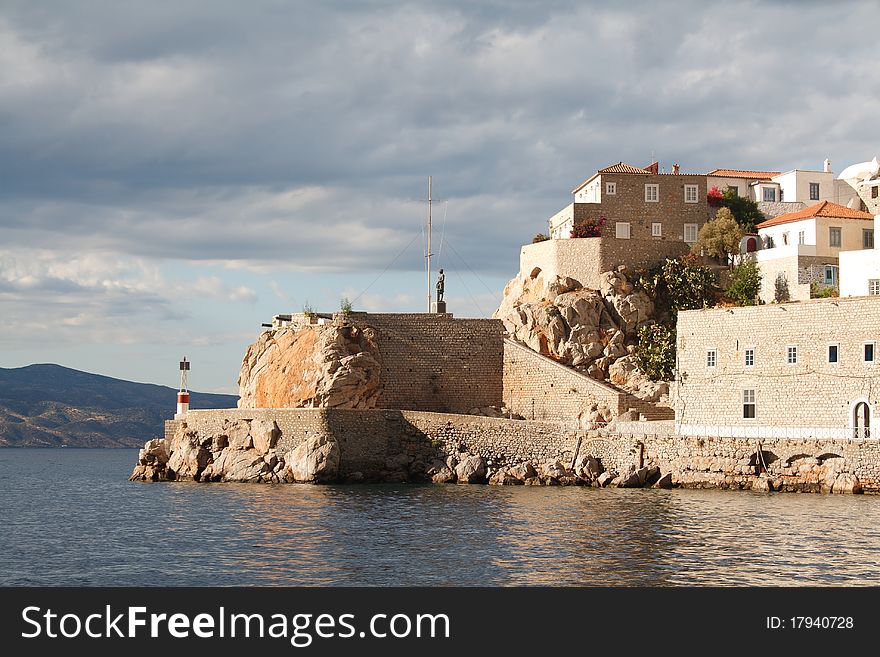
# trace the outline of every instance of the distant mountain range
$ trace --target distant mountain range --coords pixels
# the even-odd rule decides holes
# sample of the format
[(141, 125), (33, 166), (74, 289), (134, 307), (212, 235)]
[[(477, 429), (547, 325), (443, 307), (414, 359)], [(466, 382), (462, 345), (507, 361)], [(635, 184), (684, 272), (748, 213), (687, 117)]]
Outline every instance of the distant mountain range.
[[(52, 364), (36, 364), (25, 367), (9, 369), (0, 368), (0, 446), (27, 447), (142, 447), (147, 440), (163, 435), (163, 420), (172, 418), (176, 408), (176, 390), (166, 386), (138, 383), (88, 373)], [(235, 408), (239, 396), (194, 392), (190, 391), (190, 408)]]

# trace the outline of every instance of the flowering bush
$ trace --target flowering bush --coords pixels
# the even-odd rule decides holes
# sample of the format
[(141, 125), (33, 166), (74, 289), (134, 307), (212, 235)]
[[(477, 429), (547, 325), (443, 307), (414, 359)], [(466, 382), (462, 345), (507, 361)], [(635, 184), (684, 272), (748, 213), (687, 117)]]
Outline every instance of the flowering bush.
[(570, 232), (570, 238), (576, 238), (599, 237), (601, 234), (601, 229), (604, 225), (606, 221), (605, 216), (601, 216), (597, 219), (587, 219), (584, 221), (575, 225)]
[(721, 206), (724, 200), (723, 193), (719, 190), (717, 186), (713, 186), (709, 191), (707, 197), (708, 204), (713, 207), (717, 207)]

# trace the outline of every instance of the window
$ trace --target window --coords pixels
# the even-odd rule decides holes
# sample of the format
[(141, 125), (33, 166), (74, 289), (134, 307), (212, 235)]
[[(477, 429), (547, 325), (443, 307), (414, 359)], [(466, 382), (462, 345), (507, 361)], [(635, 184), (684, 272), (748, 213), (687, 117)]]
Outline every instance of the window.
[(775, 189), (771, 187), (763, 187), (763, 201), (768, 202), (775, 202), (776, 198)]
[(659, 184), (645, 184), (645, 202), (659, 202)]
[(874, 249), (874, 233), (873, 229), (863, 229), (863, 249)]
[(698, 225), (693, 223), (685, 223), (684, 226), (683, 238), (684, 242), (691, 244), (697, 241), (698, 231)]
[(824, 268), (824, 284), (829, 285), (835, 285), (835, 267), (831, 265), (826, 265)]
[(841, 227), (829, 227), (829, 245), (832, 247), (841, 247)]
[(873, 363), (875, 358), (875, 342), (865, 342), (864, 345), (864, 359), (863, 359), (865, 363)]
[(770, 249), (775, 248), (775, 242), (773, 236), (765, 236), (765, 248)]
[(839, 344), (832, 344), (828, 346), (828, 354), (827, 359), (829, 364), (837, 364), (839, 361)]
[(698, 203), (698, 185), (684, 185), (684, 203)]
[(783, 246), (784, 245), (788, 245), (789, 243), (789, 233), (785, 231), (782, 235)]
[(630, 222), (616, 222), (615, 226), (616, 230), (616, 238), (621, 239), (630, 239)]
[(871, 196), (871, 198), (877, 198), (878, 196), (878, 188), (879, 187), (876, 186), (872, 187)]
[(798, 359), (798, 350), (797, 346), (787, 346), (786, 350), (787, 356), (787, 364), (796, 364)]
[(707, 351), (707, 356), (706, 361), (707, 367), (712, 368), (716, 367), (717, 361), (717, 352), (714, 348)]
[(609, 195), (616, 195), (616, 182), (606, 182), (606, 194)]
[(810, 182), (809, 185), (809, 196), (810, 200), (819, 200), (820, 196), (819, 195), (820, 186), (819, 183), (814, 183)]
[(738, 186), (733, 186), (729, 185), (728, 184), (727, 189), (732, 191), (733, 196), (739, 196), (738, 190)]
[(754, 389), (746, 389), (742, 391), (743, 409), (743, 419), (752, 419), (756, 418), (756, 395)]
[(805, 231), (799, 231), (798, 236), (798, 244), (800, 245), (804, 245), (805, 243)]
[(746, 348), (744, 354), (744, 363), (746, 367), (753, 367), (755, 359), (755, 348)]
[(662, 223), (654, 222), (651, 227), (652, 233), (652, 237), (662, 237)]
[(868, 284), (868, 295), (880, 295), (880, 279), (869, 279)]

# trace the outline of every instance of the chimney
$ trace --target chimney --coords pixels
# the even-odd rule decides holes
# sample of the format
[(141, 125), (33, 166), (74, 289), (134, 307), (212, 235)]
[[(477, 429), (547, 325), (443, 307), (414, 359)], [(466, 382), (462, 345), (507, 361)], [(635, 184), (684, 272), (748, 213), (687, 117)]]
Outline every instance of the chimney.
[(679, 175), (680, 171), (680, 167), (679, 164), (675, 163), (674, 165), (673, 163), (673, 174), (675, 175)]
[(831, 165), (831, 160), (827, 158), (824, 160), (823, 167), (823, 171), (827, 173), (831, 173), (832, 172)]

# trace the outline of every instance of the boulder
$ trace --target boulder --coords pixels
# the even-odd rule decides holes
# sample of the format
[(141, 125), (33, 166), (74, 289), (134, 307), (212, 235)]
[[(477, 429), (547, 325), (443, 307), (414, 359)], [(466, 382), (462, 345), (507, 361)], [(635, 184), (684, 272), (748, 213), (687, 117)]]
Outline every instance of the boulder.
[(239, 408), (251, 408), (291, 407), (296, 408), (374, 408), (380, 391), (381, 358), (374, 329), (326, 324), (266, 331), (248, 348), (243, 360), (239, 377), (240, 396)]
[(254, 450), (238, 450), (229, 448), (223, 451), (219, 459), (207, 467), (202, 477), (208, 481), (245, 482), (255, 482), (261, 479), (261, 475), (270, 473), (272, 469), (265, 461), (263, 457)]
[(455, 474), (458, 483), (478, 483), (484, 480), (486, 472), (486, 463), (484, 458), (480, 456), (465, 456), (458, 464), (455, 468)]
[(184, 422), (178, 428), (169, 446), (170, 455), (167, 464), (167, 469), (171, 471), (174, 479), (198, 479), (202, 471), (208, 464), (211, 458), (211, 453), (201, 445), (199, 433), (188, 429)]
[(222, 435), (226, 436), (228, 443), (228, 448), (232, 450), (244, 450), (253, 448), (254, 444), (251, 434), (251, 426), (249, 421), (245, 420), (224, 420)]
[(537, 476), (537, 472), (533, 465), (529, 462), (525, 462), (508, 469), (509, 474), (521, 481), (536, 477)]
[(169, 456), (168, 446), (166, 440), (157, 438), (149, 441), (145, 444), (144, 448), (139, 451), (139, 464), (147, 465), (151, 465), (155, 464), (164, 465), (168, 462)]
[(834, 483), (832, 489), (832, 493), (839, 494), (858, 494), (863, 492), (861, 485), (857, 476), (849, 473), (840, 473)]
[(673, 480), (672, 473), (667, 472), (661, 476), (654, 484), (655, 488), (669, 489), (673, 487)]
[(286, 474), (290, 480), (297, 482), (326, 482), (335, 481), (338, 476), (340, 453), (339, 447), (336, 441), (323, 435), (309, 438), (288, 452), (284, 459), (287, 466)]
[(281, 434), (281, 432), (275, 421), (271, 421), (260, 419), (256, 419), (251, 422), (250, 433), (252, 437), (254, 447), (259, 454), (265, 454), (274, 449)]
[(596, 480), (598, 484), (602, 487), (607, 487), (612, 481), (615, 478), (613, 474), (608, 471), (605, 471), (598, 476)]

